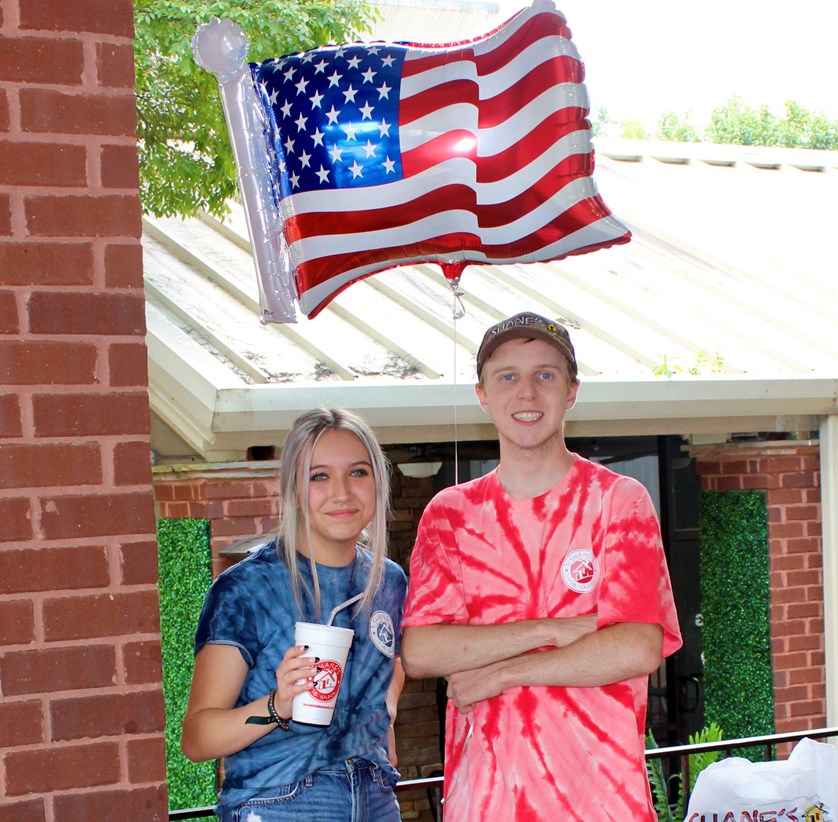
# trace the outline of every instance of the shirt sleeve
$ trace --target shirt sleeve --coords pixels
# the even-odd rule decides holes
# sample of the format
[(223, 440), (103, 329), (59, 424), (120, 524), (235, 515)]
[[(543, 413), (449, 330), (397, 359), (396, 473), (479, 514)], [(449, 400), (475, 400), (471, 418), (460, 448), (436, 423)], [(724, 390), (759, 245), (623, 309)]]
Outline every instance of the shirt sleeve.
[(663, 657), (668, 656), (678, 650), (682, 643), (678, 620), (657, 517), (650, 497), (642, 485), (625, 477), (614, 486), (606, 518), (607, 526), (602, 557), (605, 566), (598, 604), (598, 627), (619, 622), (632, 622), (658, 624), (663, 628)]
[(464, 624), (468, 622), (469, 616), (465, 600), (455, 537), (456, 529), (452, 517), (452, 511), (438, 495), (427, 506), (420, 520), (415, 543), (410, 562), (410, 575), (403, 627), (419, 627), (443, 623)]
[(257, 634), (255, 628), (256, 622), (249, 597), (244, 589), (244, 581), (235, 574), (224, 572), (214, 581), (207, 594), (197, 625), (195, 641), (195, 655), (207, 644), (225, 644), (237, 646), (249, 668), (253, 667), (258, 648)]

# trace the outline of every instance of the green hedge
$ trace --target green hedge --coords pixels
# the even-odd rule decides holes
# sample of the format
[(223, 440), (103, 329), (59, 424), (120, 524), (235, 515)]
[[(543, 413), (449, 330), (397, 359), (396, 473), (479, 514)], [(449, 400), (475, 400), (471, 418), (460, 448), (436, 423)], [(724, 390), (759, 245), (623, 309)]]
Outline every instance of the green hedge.
[(212, 578), (209, 521), (193, 519), (160, 519), (158, 523), (159, 580), (163, 674), (163, 689), (165, 701), (167, 778), (170, 810), (213, 805), (216, 801), (216, 762), (191, 763), (180, 751), (181, 724), (187, 703), (193, 667), (193, 642), (198, 617)]
[[(774, 733), (774, 695), (770, 635), (770, 594), (767, 505), (764, 492), (727, 491), (723, 492), (702, 492), (700, 523), (705, 709), (706, 721), (719, 724), (727, 739)], [(758, 760), (763, 758), (763, 750), (736, 752)]]

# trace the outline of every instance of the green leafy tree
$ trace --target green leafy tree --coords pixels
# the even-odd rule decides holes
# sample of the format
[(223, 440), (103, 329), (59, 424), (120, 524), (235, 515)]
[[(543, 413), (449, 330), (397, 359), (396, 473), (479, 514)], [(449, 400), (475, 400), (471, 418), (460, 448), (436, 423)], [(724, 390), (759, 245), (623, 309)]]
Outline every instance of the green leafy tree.
[(833, 150), (838, 148), (838, 121), (829, 119), (825, 114), (809, 111), (792, 99), (785, 102), (783, 116), (776, 115), (765, 105), (755, 107), (748, 104), (741, 98), (733, 97), (720, 106), (714, 109), (704, 134), (690, 122), (690, 113), (683, 116), (671, 111), (666, 112), (658, 122), (656, 132), (657, 139), (686, 142), (707, 142), (742, 145), (790, 147)]
[(623, 123), (621, 137), (625, 139), (629, 139), (644, 140), (648, 139), (648, 135), (641, 120), (636, 120)]
[(838, 149), (838, 121), (831, 120), (822, 114), (811, 115), (808, 128), (806, 147), (811, 149), (834, 150)]
[(832, 150), (838, 147), (838, 122), (829, 120), (824, 114), (810, 112), (791, 99), (785, 102), (785, 118), (781, 121), (779, 129), (782, 145), (795, 147)]
[(249, 38), (248, 60), (257, 61), (330, 43), (347, 42), (367, 34), (375, 13), (359, 0), (167, 0), (134, 0), (136, 80), (140, 173), (140, 194), (144, 211), (159, 216), (194, 216), (200, 209), (219, 216), (227, 213), (227, 202), (236, 192), (236, 170), (215, 77), (194, 62), (190, 41), (198, 26), (216, 17), (233, 19)]
[(617, 121), (611, 117), (606, 107), (600, 106), (597, 110), (596, 116), (591, 118), (592, 128), (592, 135), (604, 137), (609, 135), (614, 126), (618, 125)]
[(780, 119), (773, 115), (768, 107), (764, 105), (757, 109), (750, 106), (740, 98), (734, 97), (722, 106), (713, 110), (707, 130), (708, 139), (712, 142), (745, 145), (773, 146), (782, 145), (782, 132)]
[(810, 123), (810, 117), (807, 111), (793, 101), (787, 101), (785, 105), (786, 118), (780, 125), (780, 133), (783, 145), (792, 146), (806, 145), (808, 141), (808, 134)]
[(690, 114), (688, 113), (682, 118), (674, 112), (668, 110), (661, 118), (658, 123), (656, 131), (656, 137), (661, 140), (683, 142), (701, 142), (701, 137), (700, 132), (690, 121)]

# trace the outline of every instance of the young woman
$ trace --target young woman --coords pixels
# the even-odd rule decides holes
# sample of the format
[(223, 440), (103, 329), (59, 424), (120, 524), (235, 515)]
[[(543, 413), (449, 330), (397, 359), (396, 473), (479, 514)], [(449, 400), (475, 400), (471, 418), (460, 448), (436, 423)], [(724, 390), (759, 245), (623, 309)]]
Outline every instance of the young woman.
[[(226, 822), (262, 822), (327, 819), (331, 822), (398, 822), (400, 815), (393, 788), (398, 778), (392, 727), (404, 676), (398, 657), (400, 626), (407, 579), (401, 567), (386, 558), (386, 521), (389, 508), (389, 464), (365, 421), (345, 410), (320, 409), (303, 414), (295, 423), (284, 445), (280, 481), (282, 516), (278, 537), (220, 575), (209, 590), (196, 632), (194, 677), (182, 730), (181, 750), (194, 762), (224, 757), (224, 776), (216, 812)], [(293, 696), (306, 691), (317, 672), (317, 659), (293, 642), (296, 621), (326, 623), (333, 608), (359, 594), (360, 600), (338, 612), (332, 624), (355, 630), (331, 725), (318, 727), (291, 720)]]

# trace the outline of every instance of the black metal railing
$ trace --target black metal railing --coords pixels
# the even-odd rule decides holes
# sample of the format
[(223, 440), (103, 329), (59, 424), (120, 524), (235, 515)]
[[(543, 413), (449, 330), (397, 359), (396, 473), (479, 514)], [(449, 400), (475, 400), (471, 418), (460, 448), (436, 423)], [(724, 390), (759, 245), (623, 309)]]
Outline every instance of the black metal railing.
[[(763, 747), (765, 761), (773, 759), (776, 746), (785, 743), (796, 742), (804, 738), (820, 739), (838, 737), (838, 726), (809, 730), (686, 745), (656, 748), (645, 751), (646, 759), (665, 758), (680, 760), (680, 768), (683, 780), (685, 799), (689, 799), (689, 756), (696, 754), (717, 751), (721, 751), (724, 757), (730, 756), (732, 751), (746, 748)], [(433, 793), (437, 798), (441, 795), (443, 776), (401, 780), (396, 787), (396, 793), (420, 790), (428, 791), (429, 799)], [(190, 808), (169, 811), (169, 821), (186, 820), (213, 817), (213, 807)]]
[(211, 817), (215, 815), (212, 806), (187, 809), (169, 810), (168, 820), (187, 820)]
[(680, 771), (684, 788), (685, 801), (689, 799), (690, 771), (690, 755), (718, 751), (722, 752), (723, 757), (729, 757), (734, 750), (762, 747), (765, 761), (773, 760), (776, 746), (785, 743), (796, 742), (804, 738), (820, 739), (838, 737), (838, 726), (810, 730), (734, 739), (680, 746), (675, 746), (650, 749), (645, 752), (647, 760), (655, 758), (680, 758)]

